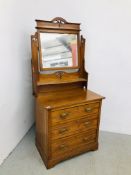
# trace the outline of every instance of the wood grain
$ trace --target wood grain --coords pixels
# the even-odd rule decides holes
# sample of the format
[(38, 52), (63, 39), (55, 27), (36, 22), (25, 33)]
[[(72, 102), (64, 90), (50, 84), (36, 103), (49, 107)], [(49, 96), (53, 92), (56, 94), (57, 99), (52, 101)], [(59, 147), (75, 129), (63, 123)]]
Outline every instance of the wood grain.
[[(70, 23), (61, 17), (57, 17), (50, 21), (36, 20), (37, 24), (37, 32), (31, 37), (32, 55), (32, 78), (33, 94), (35, 95), (36, 107), (36, 145), (39, 152), (47, 168), (50, 168), (61, 161), (65, 160), (69, 158), (88, 151), (95, 150), (98, 148), (98, 140), (101, 108), (102, 100), (104, 97), (93, 92), (87, 89), (88, 81), (88, 74), (85, 70), (84, 56), (85, 48), (85, 40), (82, 35), (80, 38), (80, 23)], [(61, 69), (62, 73), (59, 77), (59, 69), (58, 73), (46, 74), (42, 73), (43, 69), (41, 67), (41, 60), (39, 60), (40, 51), (39, 38), (39, 32), (66, 33), (76, 33), (79, 39), (78, 42), (78, 71), (72, 73), (64, 72), (65, 67)]]

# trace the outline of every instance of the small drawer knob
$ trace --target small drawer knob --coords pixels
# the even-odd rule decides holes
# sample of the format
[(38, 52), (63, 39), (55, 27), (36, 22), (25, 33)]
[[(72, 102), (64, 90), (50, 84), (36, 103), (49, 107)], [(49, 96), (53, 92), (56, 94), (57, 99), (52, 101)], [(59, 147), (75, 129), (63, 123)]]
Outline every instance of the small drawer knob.
[(86, 112), (91, 112), (92, 108), (88, 107), (86, 108), (85, 109)]
[(88, 137), (84, 137), (83, 140), (83, 142), (87, 142), (88, 141)]
[(84, 125), (87, 126), (88, 126), (90, 122), (85, 122)]
[(59, 146), (60, 151), (61, 150), (65, 150), (67, 147), (67, 145), (63, 144)]
[(60, 114), (60, 118), (62, 119), (64, 119), (70, 114), (67, 112), (62, 112), (64, 113)]
[(60, 134), (64, 133), (69, 130), (66, 128), (61, 128), (59, 131)]

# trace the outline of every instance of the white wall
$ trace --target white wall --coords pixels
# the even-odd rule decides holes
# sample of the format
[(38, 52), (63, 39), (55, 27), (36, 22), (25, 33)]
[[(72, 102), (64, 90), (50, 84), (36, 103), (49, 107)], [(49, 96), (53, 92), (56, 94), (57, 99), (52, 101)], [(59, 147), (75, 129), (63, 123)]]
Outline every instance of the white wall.
[(0, 40), (1, 38), (0, 51), (0, 84), (1, 82), (0, 91), (0, 164), (17, 144), (32, 125), (34, 120), (33, 108), (34, 104), (31, 87), (30, 54), (30, 35), (34, 30), (35, 24), (34, 19), (44, 19), (49, 20), (59, 15), (69, 21), (82, 23), (82, 33), (86, 38), (88, 42), (88, 46), (86, 46), (86, 69), (88, 69), (89, 75), (89, 88), (107, 97), (104, 101), (102, 111), (101, 129), (103, 130), (129, 134), (131, 134), (131, 114), (130, 116), (131, 102), (130, 103), (131, 95), (131, 82), (130, 78), (131, 74), (131, 13), (131, 1), (127, 0), (79, 0), (81, 1), (75, 0), (74, 1), (68, 0), (54, 0), (56, 1), (49, 0), (45, 1), (41, 0), (21, 0), (0, 0)]
[(109, 1), (101, 0), (94, 3), (97, 5), (92, 5), (89, 11), (87, 10), (90, 17), (87, 17), (87, 28), (88, 48), (87, 61), (90, 74), (89, 83), (89, 87), (94, 90), (103, 94), (106, 98), (103, 104), (102, 114), (101, 129), (108, 131), (129, 134), (131, 134), (131, 81), (131, 19), (131, 1), (127, 0), (113, 0)]
[[(14, 3), (12, 1), (4, 0), (0, 2), (0, 163), (5, 159), (12, 150), (19, 142), (32, 125), (34, 121), (34, 117), (33, 106), (34, 104), (32, 95), (30, 61), (31, 56), (30, 55), (30, 33), (33, 32), (29, 29), (32, 27), (33, 29), (33, 21), (32, 26), (27, 24), (26, 15), (29, 13), (24, 14), (24, 9), (21, 11), (20, 2)], [(21, 13), (23, 11), (23, 14)]]

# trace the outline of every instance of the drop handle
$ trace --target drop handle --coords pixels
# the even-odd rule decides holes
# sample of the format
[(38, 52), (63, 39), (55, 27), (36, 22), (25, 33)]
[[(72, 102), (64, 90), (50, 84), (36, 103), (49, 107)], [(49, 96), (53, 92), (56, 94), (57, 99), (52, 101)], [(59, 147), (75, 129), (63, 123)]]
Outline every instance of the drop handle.
[(63, 112), (65, 113), (60, 114), (60, 118), (63, 119), (64, 119), (70, 114), (67, 112)]
[(87, 142), (88, 141), (88, 137), (84, 137), (83, 140), (83, 142)]
[(67, 148), (67, 145), (63, 144), (58, 147), (60, 148), (58, 149), (63, 150)]
[(90, 122), (85, 122), (84, 125), (87, 126), (88, 126)]
[(60, 134), (64, 133), (69, 130), (66, 128), (61, 128), (59, 131)]
[(85, 107), (85, 112), (91, 112), (92, 108), (88, 107), (86, 109)]

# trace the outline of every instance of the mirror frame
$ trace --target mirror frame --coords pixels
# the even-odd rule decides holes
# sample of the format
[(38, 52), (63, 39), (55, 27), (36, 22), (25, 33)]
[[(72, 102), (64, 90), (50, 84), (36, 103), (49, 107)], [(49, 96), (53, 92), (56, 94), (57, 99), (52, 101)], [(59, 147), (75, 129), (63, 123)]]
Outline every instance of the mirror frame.
[[(62, 70), (75, 69), (79, 69), (80, 67), (80, 34), (79, 23), (70, 23), (65, 20), (64, 19), (60, 17), (57, 17), (50, 21), (36, 20), (37, 24), (37, 29), (38, 45), (39, 57), (39, 61), (38, 66), (39, 64), (39, 69), (40, 71), (57, 70)], [(41, 48), (40, 33), (50, 33), (67, 34), (76, 34), (77, 36), (77, 44), (78, 60), (78, 64), (77, 66), (61, 67), (48, 68), (44, 68), (42, 62), (42, 52)]]

